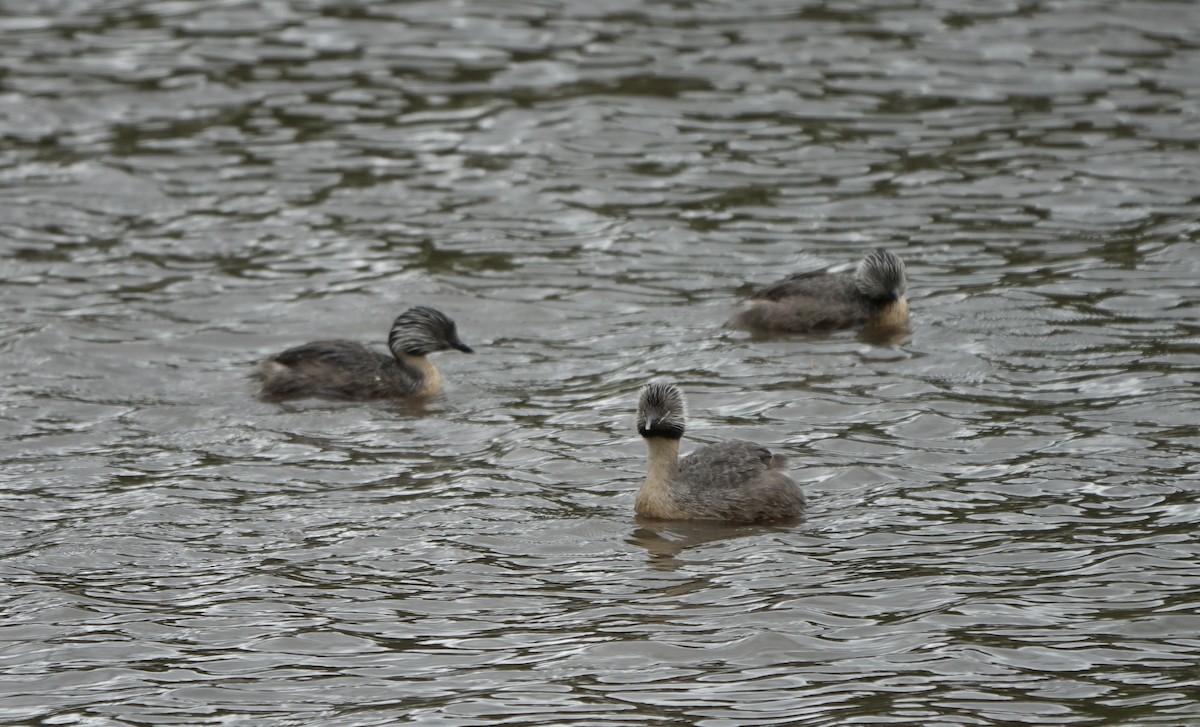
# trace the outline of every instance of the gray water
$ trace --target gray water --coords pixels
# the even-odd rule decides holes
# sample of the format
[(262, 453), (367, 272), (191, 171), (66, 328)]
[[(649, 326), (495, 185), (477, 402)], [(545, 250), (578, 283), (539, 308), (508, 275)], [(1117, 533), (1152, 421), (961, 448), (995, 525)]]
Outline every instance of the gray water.
[[(1200, 723), (1200, 465), (1200, 305), (1200, 4), (1163, 0), (956, 2), (324, 2), (0, 0), (0, 373), (0, 723), (27, 725), (1012, 725), (1180, 725)], [(805, 522), (782, 528), (636, 522), (631, 504), (646, 464), (632, 421), (637, 387), (656, 375), (679, 380), (693, 412), (685, 448), (725, 438), (752, 439), (787, 455), (812, 504)], [(414, 303), (445, 309), (477, 355), (440, 354), (446, 394), (423, 404), (259, 403), (244, 376), (257, 358), (326, 336), (382, 343), (393, 316)], [(795, 270), (848, 267), (877, 246), (897, 251), (909, 265), (912, 333), (887, 342), (843, 334), (756, 339), (720, 327), (749, 289)]]

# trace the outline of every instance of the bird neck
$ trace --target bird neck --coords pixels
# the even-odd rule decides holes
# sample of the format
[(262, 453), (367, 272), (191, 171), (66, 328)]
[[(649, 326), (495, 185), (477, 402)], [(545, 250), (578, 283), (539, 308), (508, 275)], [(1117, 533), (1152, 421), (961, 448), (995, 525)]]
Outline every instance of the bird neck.
[(878, 328), (897, 328), (905, 325), (909, 319), (909, 308), (907, 300), (902, 294), (898, 300), (890, 302), (882, 309), (873, 322), (873, 325)]
[(426, 356), (401, 352), (395, 354), (397, 360), (401, 367), (413, 376), (418, 382), (412, 393), (419, 396), (427, 396), (439, 393), (442, 387), (440, 372)]
[(679, 440), (665, 437), (645, 437), (648, 456), (648, 474), (635, 499), (635, 509), (638, 514), (647, 517), (669, 519), (675, 517), (676, 506), (672, 494), (672, 489), (679, 476), (679, 464), (678, 460)]

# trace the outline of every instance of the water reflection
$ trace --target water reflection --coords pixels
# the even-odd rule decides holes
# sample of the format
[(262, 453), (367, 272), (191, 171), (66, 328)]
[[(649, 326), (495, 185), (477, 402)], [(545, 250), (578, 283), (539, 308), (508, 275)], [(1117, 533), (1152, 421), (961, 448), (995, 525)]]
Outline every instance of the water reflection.
[(718, 522), (690, 521), (674, 522), (652, 520), (635, 516), (638, 526), (624, 542), (646, 549), (651, 566), (658, 570), (673, 571), (678, 569), (682, 563), (677, 558), (688, 550), (701, 546), (741, 538), (785, 532), (789, 531), (789, 526), (799, 524), (801, 520), (785, 524), (759, 525), (754, 526), (727, 524)]

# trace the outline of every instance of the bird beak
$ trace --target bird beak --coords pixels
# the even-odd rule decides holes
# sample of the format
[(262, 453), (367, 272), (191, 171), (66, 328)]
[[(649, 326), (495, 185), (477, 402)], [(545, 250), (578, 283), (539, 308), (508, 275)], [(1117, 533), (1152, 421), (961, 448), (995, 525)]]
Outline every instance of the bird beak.
[(899, 288), (894, 288), (891, 292), (891, 297), (893, 301), (899, 301), (902, 296)]
[(474, 353), (473, 349), (468, 345), (460, 340), (456, 340), (450, 343), (454, 348), (465, 353)]
[(651, 431), (653, 428), (653, 426), (656, 422), (656, 418), (652, 415), (646, 415), (645, 422), (643, 428), (646, 431)]

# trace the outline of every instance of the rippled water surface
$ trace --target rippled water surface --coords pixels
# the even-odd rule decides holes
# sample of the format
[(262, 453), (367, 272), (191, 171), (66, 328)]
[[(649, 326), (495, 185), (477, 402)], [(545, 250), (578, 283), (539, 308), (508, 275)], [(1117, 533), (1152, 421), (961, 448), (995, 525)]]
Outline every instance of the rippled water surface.
[[(1200, 4), (1157, 0), (991, 2), (360, 2), (0, 0), (0, 250), (3, 256), (0, 416), (0, 723), (36, 725), (884, 725), (1182, 725), (1200, 723), (1200, 465), (1200, 305)], [(788, 455), (811, 500), (808, 519), (786, 528), (636, 522), (631, 505), (646, 464), (632, 421), (637, 387), (654, 375), (676, 378), (690, 397), (689, 446), (726, 437), (753, 439)], [(425, 404), (258, 403), (244, 377), (255, 359), (302, 341), (341, 336), (382, 344), (393, 316), (419, 302), (446, 310), (477, 355), (439, 354), (447, 393)], [(881, 245), (909, 263), (912, 333), (887, 342), (853, 334), (755, 338), (720, 327), (749, 289), (795, 270), (848, 266)]]

